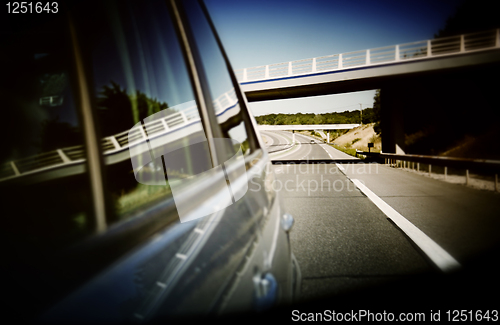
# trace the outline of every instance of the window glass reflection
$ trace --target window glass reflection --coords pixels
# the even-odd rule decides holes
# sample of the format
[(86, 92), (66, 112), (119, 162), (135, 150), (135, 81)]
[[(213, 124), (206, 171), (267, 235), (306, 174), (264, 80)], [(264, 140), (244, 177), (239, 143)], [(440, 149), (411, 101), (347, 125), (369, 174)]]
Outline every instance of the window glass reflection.
[(132, 217), (141, 211), (161, 201), (173, 197), (170, 183), (196, 175), (213, 167), (204, 131), (182, 53), (166, 6), (163, 1), (138, 2), (123, 1), (112, 3), (105, 8), (106, 21), (97, 34), (98, 40), (91, 52), (98, 116), (103, 136), (103, 143), (108, 188), (113, 204), (114, 215), (110, 219), (121, 220)]
[(9, 256), (18, 262), (32, 264), (37, 255), (63, 249), (94, 231), (89, 183), (86, 171), (85, 151), (82, 131), (71, 85), (71, 45), (64, 22), (54, 19), (46, 21), (42, 19), (19, 27), (11, 26), (10, 33), (2, 33), (0, 59), (3, 64), (2, 69), (0, 95), (3, 101), (4, 125), (0, 130), (0, 136), (3, 140), (0, 152), (0, 194), (5, 205), (0, 237), (7, 242), (1, 246), (9, 248), (3, 256), (3, 261), (10, 261)]
[(213, 105), (218, 122), (221, 128), (222, 136), (236, 140), (241, 144), (227, 149), (227, 157), (233, 156), (241, 147), (242, 151), (245, 155), (250, 153), (248, 137), (239, 102), (226, 65), (222, 54), (214, 36), (211, 31), (209, 24), (200, 7), (197, 1), (188, 1), (185, 8), (197, 45), (201, 58), (206, 77), (208, 80), (210, 91), (213, 101)]

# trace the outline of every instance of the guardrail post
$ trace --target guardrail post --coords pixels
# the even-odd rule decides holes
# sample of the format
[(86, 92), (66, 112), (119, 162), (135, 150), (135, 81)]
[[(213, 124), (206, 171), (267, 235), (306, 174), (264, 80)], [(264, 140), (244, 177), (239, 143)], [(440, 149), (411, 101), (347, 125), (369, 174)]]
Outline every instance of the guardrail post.
[[(116, 149), (120, 149), (121, 147), (117, 140), (116, 140), (115, 136), (112, 136), (108, 137), (113, 144), (115, 148)], [(163, 119), (162, 121), (164, 122)]]
[(428, 57), (432, 56), (432, 53), (431, 40), (427, 40), (427, 55)]
[(417, 162), (417, 172), (419, 172), (420, 164), (421, 163)]
[(243, 71), (243, 81), (247, 81), (248, 80), (247, 75), (247, 68), (244, 68)]
[(369, 65), (370, 63), (370, 51), (371, 50), (367, 49), (366, 54), (366, 65)]
[(225, 96), (229, 104), (229, 106), (231, 106), (235, 104), (236, 102), (233, 101), (227, 92), (226, 91)]
[(466, 183), (464, 184), (469, 185), (469, 171), (467, 168), (466, 173)]
[[(182, 112), (178, 112), (180, 113), (182, 118), (183, 118), (184, 122), (185, 123), (189, 122), (188, 121), (187, 117), (183, 111), (180, 111)], [(220, 107), (220, 103), (219, 101), (219, 105)]]
[(465, 52), (465, 44), (464, 35), (462, 35), (464, 34), (460, 35), (460, 52)]
[(395, 61), (399, 61), (400, 59), (399, 45), (396, 45), (395, 48)]
[(15, 161), (11, 161), (10, 164), (14, 172), (15, 176), (19, 176), (20, 174), (20, 173), (17, 167), (14, 162)]
[(494, 188), (496, 192), (499, 192), (498, 181), (498, 174), (495, 174)]
[(144, 127), (142, 123), (139, 127), (140, 132), (142, 136), (146, 141), (148, 138), (144, 129)]
[(292, 74), (292, 64), (291, 60), (288, 64), (288, 76), (291, 76)]
[[(216, 113), (220, 112), (222, 110), (222, 106), (219, 99), (217, 99), (213, 102), (216, 104), (214, 108)], [(184, 116), (182, 115), (181, 115), (182, 117)]]
[(161, 120), (164, 127), (166, 131), (169, 129), (168, 125), (165, 119), (166, 118), (162, 118)]
[(338, 65), (338, 69), (342, 69), (343, 68), (342, 61), (342, 54), (339, 54)]
[(432, 166), (433, 165), (429, 164), (429, 176), (431, 176)]
[(444, 170), (444, 178), (446, 181), (447, 177), (447, 168), (445, 165)]
[(61, 149), (56, 149), (56, 150), (63, 162), (63, 163), (67, 163), (71, 162), (71, 161)]
[(265, 70), (265, 78), (268, 79), (269, 77), (269, 65), (266, 65)]
[(496, 40), (495, 45), (496, 47), (500, 47), (500, 29), (496, 29)]
[(313, 58), (312, 61), (312, 72), (316, 72), (316, 58)]

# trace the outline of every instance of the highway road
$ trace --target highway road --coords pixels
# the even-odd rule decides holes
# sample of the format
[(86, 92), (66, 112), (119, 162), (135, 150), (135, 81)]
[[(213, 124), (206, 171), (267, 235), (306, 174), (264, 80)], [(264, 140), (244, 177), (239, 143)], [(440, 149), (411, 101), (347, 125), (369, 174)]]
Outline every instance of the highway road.
[[(414, 309), (465, 308), (486, 308), (498, 305), (492, 293), (500, 289), (496, 267), (499, 256), (500, 195), (494, 192), (477, 190), (458, 184), (451, 184), (375, 163), (365, 163), (319, 141), (310, 142), (312, 138), (296, 133), (296, 143), (291, 145), (292, 133), (282, 131), (261, 131), (270, 148), (276, 180), (273, 187), (280, 192), (288, 212), (294, 216), (295, 223), (291, 236), (292, 247), (302, 270), (302, 300), (313, 305), (318, 312), (318, 303), (324, 303), (326, 308), (337, 306), (394, 309)], [(314, 159), (332, 159), (330, 164), (311, 164)], [(289, 160), (303, 160), (302, 165), (286, 164)]]

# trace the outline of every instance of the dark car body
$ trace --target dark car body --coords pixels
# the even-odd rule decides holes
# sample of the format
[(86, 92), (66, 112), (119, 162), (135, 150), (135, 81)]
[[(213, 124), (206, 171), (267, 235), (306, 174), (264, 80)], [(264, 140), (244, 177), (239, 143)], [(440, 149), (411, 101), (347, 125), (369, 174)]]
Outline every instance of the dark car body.
[[(292, 301), (297, 296), (300, 285), (300, 271), (291, 250), (289, 236), (294, 219), (285, 212), (279, 197), (270, 185), (274, 180), (271, 163), (257, 132), (256, 125), (204, 5), (198, 1), (153, 1), (60, 2), (56, 13), (35, 18), (11, 18), (8, 32), (2, 41), (2, 62), (10, 62), (3, 76), (2, 96), (6, 105), (8, 125), (2, 129), (4, 148), (1, 157), (0, 189), (4, 208), (2, 228), (2, 258), (4, 306), (14, 318), (54, 322), (138, 322), (189, 316), (217, 315), (235, 312), (254, 312)], [(161, 143), (162, 151), (158, 154), (154, 143)], [(213, 139), (227, 139), (219, 143)]]

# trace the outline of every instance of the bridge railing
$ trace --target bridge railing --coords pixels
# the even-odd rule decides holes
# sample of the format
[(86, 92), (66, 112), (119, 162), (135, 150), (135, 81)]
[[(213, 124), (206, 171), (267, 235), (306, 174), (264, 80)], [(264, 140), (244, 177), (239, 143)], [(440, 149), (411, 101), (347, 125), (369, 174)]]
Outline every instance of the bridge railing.
[(444, 55), (453, 55), (467, 52), (487, 50), (493, 48), (500, 48), (500, 29), (484, 31), (440, 38), (413, 42), (351, 52), (273, 64), (241, 69), (235, 71), (237, 77), (240, 82), (271, 79), (290, 76), (305, 75), (317, 72), (337, 70), (363, 66), (369, 66), (407, 60), (424, 59)]
[[(136, 127), (101, 139), (101, 144), (104, 155), (113, 155), (126, 149), (133, 145), (147, 140), (148, 136), (162, 136), (175, 131), (187, 125), (200, 120), (197, 105), (193, 101), (193, 105), (183, 107), (182, 110), (176, 111), (178, 107), (182, 105), (171, 107), (172, 113), (145, 123), (140, 127)], [(9, 179), (24, 175), (28, 173), (35, 173), (67, 165), (80, 164), (85, 161), (85, 153), (83, 144), (71, 147), (67, 147), (41, 153), (31, 156), (13, 160), (0, 164), (0, 182)], [(234, 88), (229, 91), (221, 95), (213, 101), (214, 109), (217, 116), (223, 111), (231, 107), (236, 104), (238, 100)]]

